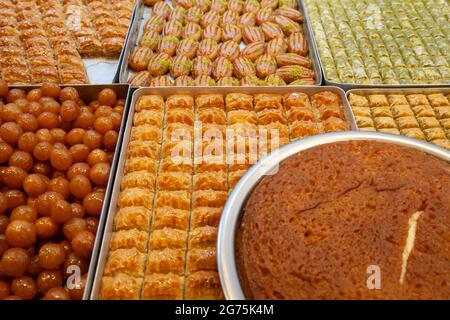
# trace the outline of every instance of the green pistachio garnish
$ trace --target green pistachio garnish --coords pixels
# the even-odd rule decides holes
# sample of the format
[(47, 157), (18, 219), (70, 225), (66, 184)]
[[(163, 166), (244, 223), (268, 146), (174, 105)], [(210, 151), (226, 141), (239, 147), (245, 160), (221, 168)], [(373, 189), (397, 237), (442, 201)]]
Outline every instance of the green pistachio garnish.
[(224, 60), (224, 67), (228, 70), (230, 71), (233, 70), (233, 66), (232, 65), (228, 60)]
[(166, 68), (170, 68), (172, 63), (171, 62), (170, 60), (163, 59), (158, 62), (161, 66)]
[(291, 75), (292, 77), (297, 78), (301, 77), (304, 72), (303, 68), (299, 66), (293, 66), (292, 68)]
[(192, 70), (193, 68), (193, 62), (191, 60), (187, 60), (184, 64), (184, 67), (188, 69), (188, 70)]
[(168, 42), (174, 43), (177, 44), (179, 43), (179, 39), (177, 37), (173, 36), (166, 36), (162, 39)]

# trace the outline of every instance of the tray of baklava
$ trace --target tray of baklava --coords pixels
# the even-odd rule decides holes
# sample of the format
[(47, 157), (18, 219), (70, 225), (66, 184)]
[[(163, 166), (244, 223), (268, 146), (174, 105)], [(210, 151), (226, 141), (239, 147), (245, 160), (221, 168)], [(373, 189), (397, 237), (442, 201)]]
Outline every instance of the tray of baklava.
[(118, 75), (121, 55), (135, 8), (135, 0), (113, 0), (109, 1), (91, 0), (2, 0), (0, 4), (0, 78), (10, 84), (19, 85), (38, 84), (49, 82), (67, 84), (90, 84), (112, 83)]
[(377, 131), (392, 134), (403, 135), (412, 138), (423, 140), (437, 145), (450, 150), (450, 88), (419, 88), (397, 89), (354, 89), (347, 92), (347, 96), (353, 112), (359, 130), (372, 131)]
[(232, 189), (252, 165), (267, 154), (292, 141), (321, 133), (356, 129), (354, 120), (342, 90), (334, 87), (314, 87), (218, 88), (213, 91), (203, 88), (143, 88), (136, 91), (133, 96), (118, 167), (94, 282), (91, 299), (223, 299), (216, 259), (216, 238), (222, 210)]
[(138, 5), (125, 52), (120, 77), (120, 83), (130, 83), (136, 86), (232, 86), (291, 85), (321, 85), (322, 75), (315, 50), (312, 46), (311, 31), (307, 28), (306, 19), (297, 0), (245, 0), (211, 0), (143, 1)]
[(386, 87), (399, 86), (441, 86), (450, 83), (450, 45), (448, 40), (450, 35), (450, 24), (448, 18), (449, 2), (444, 0), (431, 1), (399, 0), (390, 1), (380, 0), (303, 0), (303, 5), (313, 32), (315, 45), (318, 51), (319, 60), (324, 73), (324, 82), (328, 85), (338, 85), (346, 89), (358, 87), (382, 86)]

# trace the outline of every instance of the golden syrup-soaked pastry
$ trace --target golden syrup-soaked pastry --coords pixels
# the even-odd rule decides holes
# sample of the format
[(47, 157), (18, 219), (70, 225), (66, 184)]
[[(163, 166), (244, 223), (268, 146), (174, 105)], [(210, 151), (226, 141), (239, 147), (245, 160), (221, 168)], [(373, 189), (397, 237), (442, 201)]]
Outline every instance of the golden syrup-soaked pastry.
[(387, 95), (388, 101), (391, 106), (404, 105), (408, 105), (408, 102), (405, 96), (403, 95)]
[(172, 273), (182, 275), (184, 271), (185, 261), (185, 251), (180, 249), (164, 249), (160, 250), (150, 250), (148, 254), (146, 265), (147, 274), (152, 274), (156, 273), (163, 274)]
[[(229, 172), (228, 175), (230, 189), (233, 189), (237, 184), (242, 177), (246, 174), (247, 170), (239, 170), (237, 171)], [(217, 225), (210, 224), (209, 225), (215, 226)], [(267, 153), (268, 155), (268, 152)]]
[(130, 276), (124, 274), (120, 274), (114, 277), (103, 277), (99, 295), (99, 300), (139, 300), (140, 289), (143, 279)]
[(200, 121), (204, 123), (209, 123), (221, 125), (225, 125), (227, 123), (225, 111), (223, 109), (211, 107), (212, 108), (203, 109), (199, 109), (197, 113), (197, 117), (198, 121)]
[(193, 110), (194, 106), (194, 101), (192, 96), (188, 95), (183, 95), (179, 94), (181, 95), (172, 95), (167, 97), (166, 101), (166, 105), (168, 110), (177, 108), (184, 109)]
[(14, 67), (26, 69), (27, 67), (27, 61), (21, 55), (19, 56), (14, 57), (12, 56), (0, 56), (0, 67), (2, 68), (6, 68), (14, 66)]
[(396, 128), (382, 128), (378, 130), (379, 132), (391, 134), (400, 135), (400, 131)]
[(119, 209), (132, 206), (142, 206), (149, 209), (152, 207), (153, 200), (154, 194), (149, 190), (141, 188), (132, 188), (126, 189), (121, 191), (119, 195), (118, 201), (118, 205)]
[(130, 55), (128, 62), (129, 65), (132, 70), (138, 71), (142, 71), (146, 70), (151, 58), (153, 54), (153, 52), (150, 48), (143, 46), (139, 46), (135, 48), (134, 48)]
[(194, 115), (193, 110), (185, 109), (168, 109), (166, 119), (166, 123), (182, 123), (191, 126), (195, 125), (194, 124)]
[(369, 106), (369, 101), (366, 97), (362, 96), (352, 93), (351, 92), (348, 96), (348, 100), (349, 100), (351, 106), (356, 107), (361, 107), (368, 108)]
[(124, 167), (124, 174), (127, 174), (136, 171), (147, 171), (147, 172), (155, 174), (157, 170), (157, 161), (153, 159), (145, 157), (135, 157), (137, 158), (133, 158), (127, 159), (127, 160)]
[(177, 140), (181, 138), (191, 141), (193, 140), (194, 132), (194, 128), (192, 125), (188, 125), (183, 123), (175, 122), (171, 123), (167, 123), (165, 128), (164, 135), (164, 141)]
[(167, 158), (172, 158), (175, 163), (191, 163), (193, 155), (193, 144), (191, 140), (177, 139), (175, 140), (164, 141), (162, 147), (162, 157)]
[(232, 94), (227, 94), (225, 99), (226, 107), (228, 112), (235, 110), (246, 110), (250, 111), (253, 110), (253, 96), (251, 95), (240, 93), (230, 93)]
[(171, 228), (166, 228), (160, 229), (153, 229), (151, 232), (149, 242), (149, 250), (159, 250), (168, 248), (175, 249), (184, 249), (186, 246), (186, 240), (187, 232), (186, 230), (182, 230)]
[(377, 95), (370, 95), (368, 96), (370, 107), (374, 108), (375, 107), (388, 107), (389, 105), (389, 103), (386, 96), (384, 95), (379, 94)]
[(78, 68), (63, 68), (59, 67), (61, 82), (65, 84), (86, 84), (88, 83), (88, 79), (85, 70), (81, 70)]
[(156, 95), (143, 95), (145, 96), (141, 96), (136, 104), (135, 109), (136, 113), (144, 110), (155, 110), (162, 111), (164, 108), (164, 100), (162, 96)]
[[(258, 128), (258, 138), (261, 140), (274, 139), (278, 138), (279, 139), (289, 138), (289, 129), (287, 125), (284, 125), (280, 123), (276, 122), (277, 123), (272, 123), (265, 125), (259, 125)], [(298, 121), (294, 121), (290, 123), (297, 122)]]
[(371, 117), (371, 113), (370, 108), (364, 107), (352, 107), (353, 114), (356, 116), (365, 117)]
[(450, 106), (449, 102), (446, 97), (442, 94), (430, 94), (429, 96), (428, 94), (428, 99), (433, 107), (446, 106)]
[(174, 81), (168, 76), (170, 75), (164, 75), (160, 76), (157, 76), (152, 78), (150, 85), (150, 86), (155, 87), (163, 87), (172, 86), (174, 85)]
[(290, 110), (292, 108), (296, 108), (311, 107), (311, 103), (310, 103), (308, 95), (304, 94), (305, 93), (293, 92), (295, 93), (290, 93), (283, 96), (283, 104), (286, 110)]
[(441, 119), (440, 122), (442, 127), (447, 130), (450, 130), (450, 119)]
[(424, 129), (432, 128), (436, 128), (440, 127), (439, 121), (434, 117), (418, 117), (417, 119), (419, 123), (421, 128)]
[(216, 108), (223, 109), (224, 111), (224, 99), (222, 95), (220, 94), (207, 94), (205, 95), (199, 95), (195, 97), (195, 104), (199, 111), (201, 109)]
[[(251, 167), (256, 163), (257, 163), (259, 155), (257, 151), (256, 153), (247, 153), (244, 155), (238, 156), (234, 156), (234, 158), (229, 161), (229, 170), (232, 171), (248, 170)], [(259, 152), (264, 154), (264, 150), (260, 149)], [(271, 152), (267, 152), (266, 154), (270, 153)], [(277, 146), (278, 148), (281, 146)]]
[(194, 229), (200, 227), (207, 226), (218, 227), (222, 212), (222, 208), (199, 207), (193, 210), (191, 214), (191, 228)]
[(202, 226), (204, 227), (191, 228), (189, 235), (189, 249), (213, 247), (216, 245), (218, 228), (213, 226)]
[(254, 94), (255, 111), (259, 112), (260, 111), (267, 109), (271, 109), (282, 110), (282, 96), (279, 94), (256, 94), (255, 96)]
[(198, 173), (194, 175), (194, 191), (201, 190), (207, 190), (224, 191), (228, 191), (227, 180), (227, 176), (226, 172), (219, 171), (217, 172), (210, 172)]
[(53, 60), (53, 51), (50, 47), (46, 46), (42, 46), (40, 47), (33, 47), (27, 50), (27, 57), (51, 57)]
[(170, 158), (164, 158), (161, 160), (160, 167), (160, 171), (163, 172), (192, 172), (193, 166), (193, 165), (192, 161), (187, 162), (181, 161), (175, 161), (175, 159), (173, 159), (169, 157)]
[(190, 300), (220, 300), (224, 298), (221, 286), (219, 274), (214, 271), (199, 271), (186, 276), (186, 285), (185, 294), (184, 298)]
[(120, 249), (130, 249), (135, 248), (141, 252), (146, 253), (147, 249), (148, 233), (144, 231), (140, 231), (135, 229), (131, 229), (127, 230), (123, 230), (112, 233), (110, 243), (110, 250), (113, 251)]
[(377, 129), (393, 128), (397, 128), (396, 124), (393, 118), (389, 117), (375, 117), (374, 120), (375, 125)]
[(426, 96), (427, 95), (419, 94), (414, 94), (406, 96), (406, 97), (408, 101), (411, 106), (425, 105), (429, 105), (429, 102)]
[(265, 109), (259, 112), (258, 113), (258, 124), (262, 125), (266, 125), (271, 123), (278, 122), (282, 124), (286, 124), (287, 122), (286, 117), (282, 110), (278, 109)]
[(448, 150), (450, 150), (450, 141), (446, 139), (437, 139), (430, 142), (440, 147), (444, 148)]
[(439, 107), (435, 107), (434, 110), (438, 119), (446, 119), (450, 118), (450, 107), (448, 106), (443, 106)]
[(151, 79), (150, 73), (147, 71), (140, 71), (142, 72), (138, 72), (133, 75), (128, 79), (128, 83), (132, 85), (134, 87), (145, 87), (150, 85)]
[(327, 106), (328, 105), (324, 105), (320, 107), (319, 106), (319, 111), (320, 117), (322, 121), (327, 119), (331, 117), (334, 117), (344, 119), (345, 117), (341, 106), (337, 105), (333, 105)]
[(238, 123), (258, 124), (257, 123), (258, 121), (256, 113), (252, 111), (244, 110), (233, 110), (228, 112), (228, 124), (231, 125)]
[(233, 139), (229, 136), (231, 135), (234, 137), (240, 136), (252, 138), (257, 139), (258, 135), (258, 126), (253, 124), (243, 123), (236, 123), (234, 124), (229, 124), (227, 127), (227, 133), (228, 131), (227, 139)]
[(395, 120), (401, 117), (409, 117), (414, 116), (414, 112), (413, 111), (409, 105), (396, 105), (391, 107), (392, 114)]
[(321, 133), (321, 131), (319, 127), (316, 123), (309, 121), (297, 121), (295, 122), (290, 124), (289, 129), (290, 127), (290, 133), (291, 139), (296, 139), (311, 136), (317, 135), (317, 134)]
[(374, 123), (372, 118), (371, 117), (361, 116), (355, 116), (355, 118), (358, 128), (361, 128), (374, 127)]
[(152, 224), (152, 228), (155, 230), (156, 229), (170, 228), (183, 230), (187, 230), (189, 222), (189, 210), (175, 209), (168, 207), (161, 208), (157, 208), (155, 211)]
[(413, 106), (412, 108), (414, 112), (416, 117), (434, 117), (435, 115), (433, 108), (429, 105), (416, 105), (418, 106)]
[(163, 116), (161, 112), (154, 110), (143, 110), (145, 111), (135, 112), (133, 122), (134, 126), (149, 125), (153, 125), (159, 127), (161, 127), (162, 123), (162, 120)]
[(186, 87), (187, 86), (192, 86), (194, 85), (194, 81), (192, 77), (190, 76), (180, 76), (175, 79), (175, 86), (181, 87), (180, 86)]
[(156, 160), (158, 158), (160, 151), (160, 146), (157, 142), (151, 141), (139, 141), (135, 140), (137, 141), (131, 141), (128, 145), (127, 154), (127, 158), (146, 157), (151, 158)]
[(114, 276), (120, 274), (125, 274), (130, 276), (139, 277), (143, 277), (144, 275), (145, 254), (141, 253), (135, 247), (130, 249), (119, 249), (114, 251), (110, 251), (108, 259), (105, 266), (104, 275), (107, 276)]
[(401, 117), (397, 119), (397, 121), (399, 129), (414, 128), (419, 128), (419, 124), (414, 116), (407, 116), (405, 117)]
[(184, 190), (189, 191), (191, 186), (191, 176), (189, 173), (177, 172), (159, 172), (157, 179), (157, 191), (164, 190), (173, 191), (180, 190)]
[(374, 118), (377, 117), (393, 117), (390, 107), (372, 107), (371, 109), (372, 115)]
[(210, 270), (213, 271), (217, 271), (217, 266), (216, 247), (210, 247), (203, 249), (193, 249), (188, 251), (187, 256), (187, 262), (186, 267), (188, 273), (192, 273), (198, 271), (206, 271)]
[(169, 207), (176, 209), (189, 210), (190, 208), (190, 193), (187, 191), (158, 191), (156, 197), (156, 208)]
[(11, 66), (13, 67), (8, 67), (2, 70), (2, 74), (3, 80), (9, 84), (29, 84), (30, 82), (30, 78), (29, 71), (27, 68), (19, 67)]
[(201, 207), (205, 207), (220, 208), (224, 206), (228, 196), (227, 192), (222, 191), (204, 190), (196, 190), (193, 195), (193, 200), (194, 208)]
[(214, 139), (217, 138), (221, 138), (225, 139), (227, 126), (225, 125), (220, 125), (212, 123), (202, 123), (201, 125), (202, 135), (203, 141), (205, 141), (209, 142)]
[(325, 106), (339, 106), (341, 102), (341, 101), (340, 97), (336, 94), (328, 91), (322, 91), (311, 96), (310, 99), (312, 105), (316, 107)]
[(333, 117), (331, 117), (323, 121), (323, 128), (325, 132), (329, 132), (346, 131), (350, 130), (350, 127), (346, 121), (339, 118)]
[(424, 129), (423, 130), (423, 131), (426, 137), (427, 141), (431, 141), (439, 139), (446, 139), (446, 136), (444, 131), (442, 128), (434, 127), (430, 127), (432, 128)]
[(142, 294), (141, 298), (144, 300), (181, 300), (183, 297), (184, 277), (172, 273), (164, 274), (155, 273), (153, 274), (148, 274), (145, 278), (142, 287)]
[(114, 218), (114, 231), (134, 229), (145, 231), (148, 231), (150, 219), (151, 209), (140, 206), (133, 206), (129, 207), (125, 207), (118, 210)]
[(142, 125), (144, 126), (133, 127), (131, 130), (130, 141), (153, 141), (160, 142), (161, 140), (162, 132), (161, 128), (151, 125)]
[(154, 191), (154, 186), (155, 176), (152, 174), (146, 171), (135, 171), (124, 175), (121, 182), (121, 190), (123, 190), (131, 188), (141, 188), (150, 190)]
[(421, 129), (417, 128), (409, 128), (405, 129), (401, 129), (400, 131), (402, 135), (412, 138), (423, 140), (425, 140), (425, 136)]

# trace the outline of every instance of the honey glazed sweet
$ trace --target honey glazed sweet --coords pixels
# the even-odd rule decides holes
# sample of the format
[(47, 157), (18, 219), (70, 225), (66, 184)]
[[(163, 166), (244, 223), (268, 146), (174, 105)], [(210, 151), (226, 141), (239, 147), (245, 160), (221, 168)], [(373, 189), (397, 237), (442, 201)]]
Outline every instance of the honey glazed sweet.
[(86, 1), (76, 0), (5, 0), (0, 2), (0, 78), (10, 84), (40, 84), (46, 82), (70, 84), (83, 84), (89, 82), (86, 73), (83, 61), (84, 57), (105, 57), (117, 58), (122, 50), (134, 7), (134, 0), (90, 0)]
[(348, 98), (352, 108), (359, 130), (372, 131), (376, 131), (393, 134), (400, 134), (408, 137), (426, 141), (450, 150), (450, 95), (446, 95), (442, 93), (437, 92), (429, 94), (414, 93), (408, 94), (374, 94), (362, 95), (350, 93)]
[(128, 81), (135, 86), (223, 86), (288, 85), (314, 84), (314, 73), (311, 68), (311, 62), (308, 56), (308, 45), (303, 32), (303, 15), (298, 9), (298, 1), (292, 0), (282, 1), (234, 0), (228, 1), (216, 0), (210, 1), (191, 0), (187, 1), (146, 1), (152, 8), (152, 15), (144, 24), (141, 36), (136, 46), (131, 53), (128, 62), (130, 69), (134, 71)]
[[(219, 220), (229, 193), (242, 176), (260, 156), (293, 140), (323, 132), (349, 130), (340, 97), (334, 93), (323, 91), (310, 96), (297, 92), (284, 95), (274, 94), (251, 94), (234, 93), (226, 95), (212, 94), (194, 96), (184, 95), (171, 95), (165, 98), (157, 95), (142, 95), (134, 106), (133, 123), (117, 203), (117, 209), (109, 214), (114, 215), (113, 231), (109, 245), (109, 252), (102, 276), (99, 299), (224, 299), (216, 263), (216, 242)], [(235, 145), (217, 144), (217, 137), (225, 137), (231, 129), (233, 133), (232, 139), (244, 138), (242, 159), (230, 157), (236, 152)], [(252, 133), (267, 130), (276, 129), (276, 137), (270, 133), (263, 139)], [(252, 145), (267, 147), (252, 152)], [(183, 135), (184, 140), (173, 140), (176, 132), (178, 137)], [(200, 128), (195, 122), (201, 122)]]
[[(11, 88), (4, 82), (0, 80), (0, 299), (42, 299), (51, 300), (82, 299), (91, 255), (99, 222), (115, 149), (118, 140), (125, 100), (119, 98), (113, 89), (103, 89), (93, 101), (83, 100), (75, 87), (60, 87), (49, 82), (27, 92), (21, 89)], [(78, 271), (80, 277), (67, 286), (68, 277)]]

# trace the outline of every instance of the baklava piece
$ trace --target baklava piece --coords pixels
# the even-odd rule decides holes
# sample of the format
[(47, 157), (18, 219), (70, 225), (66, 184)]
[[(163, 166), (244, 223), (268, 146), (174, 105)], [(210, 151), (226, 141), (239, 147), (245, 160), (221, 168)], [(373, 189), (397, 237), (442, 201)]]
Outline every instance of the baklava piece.
[(166, 227), (162, 229), (155, 229), (151, 231), (149, 242), (149, 248), (152, 250), (157, 250), (169, 248), (174, 249), (184, 249), (186, 246), (186, 238), (187, 232), (184, 230), (182, 230), (171, 228)]
[(419, 123), (421, 128), (423, 129), (436, 128), (440, 127), (439, 121), (436, 118), (432, 117), (419, 117), (417, 119)]
[(428, 95), (428, 99), (433, 107), (446, 106), (450, 106), (449, 102), (446, 97), (442, 94), (430, 94), (432, 95)]
[(400, 135), (400, 131), (396, 128), (382, 128), (377, 130), (380, 132), (389, 134)]
[(132, 188), (121, 191), (118, 200), (118, 205), (119, 209), (136, 206), (139, 207), (141, 206), (150, 209), (152, 208), (153, 198), (153, 193), (148, 190), (140, 188)]
[(442, 106), (438, 107), (435, 107), (434, 110), (438, 119), (443, 120), (441, 119), (446, 119), (450, 118), (450, 107), (448, 106)]
[(141, 252), (146, 253), (147, 249), (148, 233), (146, 232), (133, 229), (128, 230), (124, 230), (113, 232), (111, 237), (110, 244), (110, 250), (113, 251), (120, 249), (130, 249), (135, 248)]
[(128, 143), (127, 156), (129, 158), (144, 157), (153, 158), (151, 159), (157, 160), (158, 157), (160, 152), (158, 143), (153, 141), (132, 141)]
[(217, 263), (216, 250), (215, 245), (211, 247), (202, 249), (192, 249), (188, 251), (187, 256), (187, 265), (186, 263), (187, 272), (190, 273), (198, 271), (217, 271)]
[(189, 173), (177, 172), (160, 172), (157, 179), (157, 190), (165, 190), (169, 191), (184, 190), (189, 191), (191, 187), (191, 176)]
[(350, 130), (348, 123), (340, 118), (331, 116), (327, 119), (323, 121), (323, 127), (325, 132), (331, 132), (346, 131)]
[(425, 140), (425, 136), (421, 129), (417, 128), (408, 128), (406, 129), (401, 129), (401, 134), (407, 137), (423, 140)]
[(397, 119), (401, 117), (409, 117), (414, 116), (414, 112), (413, 111), (409, 105), (396, 105), (391, 108), (391, 109), (394, 119)]
[[(315, 119), (315, 115), (314, 110), (310, 107), (291, 107), (287, 112), (288, 121), (291, 123), (297, 121), (314, 121)], [(325, 113), (329, 112), (325, 109), (331, 107), (322, 107), (321, 111), (323, 111), (325, 117)], [(339, 110), (338, 114), (338, 116), (340, 112)]]
[(414, 116), (407, 116), (405, 117), (401, 117), (397, 119), (397, 121), (399, 129), (418, 128), (419, 128), (419, 124)]
[(235, 109), (237, 110), (228, 111), (228, 125), (232, 125), (237, 123), (248, 124), (257, 124), (257, 116), (255, 112), (250, 111), (243, 109)]
[(231, 93), (226, 96), (226, 107), (228, 112), (235, 110), (246, 110), (250, 111), (253, 110), (253, 96), (251, 95), (239, 93)]
[(125, 207), (118, 210), (114, 218), (114, 230), (118, 231), (119, 230), (124, 230), (135, 229), (144, 231), (148, 230), (150, 219), (151, 209), (140, 206)]
[(102, 278), (102, 283), (99, 295), (99, 299), (104, 300), (139, 300), (140, 289), (143, 279), (129, 276), (124, 274), (120, 274), (114, 277), (108, 277), (106, 276)]
[(161, 141), (162, 131), (161, 133), (161, 128), (155, 126), (149, 125), (142, 125), (144, 126), (133, 127), (131, 131), (130, 140), (131, 141), (157, 141), (157, 142)]
[(214, 247), (216, 244), (218, 228), (213, 226), (203, 226), (196, 228), (191, 228), (188, 241), (190, 250), (191, 249), (195, 248), (199, 249), (203, 248)]
[(191, 95), (172, 95), (168, 97), (167, 96), (166, 103), (167, 109), (173, 109), (177, 108), (184, 109), (193, 110), (194, 106), (194, 101)]
[(153, 53), (151, 49), (147, 47), (141, 46), (134, 48), (130, 55), (128, 62), (131, 69), (137, 71), (142, 71), (146, 70), (151, 59), (153, 55)]
[(424, 129), (423, 131), (426, 137), (427, 141), (430, 141), (443, 139), (447, 139), (444, 131), (440, 128), (434, 128), (436, 127), (432, 128)]
[(391, 111), (391, 108), (386, 106), (382, 106), (380, 107), (372, 107), (371, 110), (372, 115), (374, 118), (379, 117), (393, 117), (393, 115)]
[(412, 108), (414, 112), (416, 117), (434, 117), (435, 115), (433, 108), (429, 105), (416, 105), (418, 106), (413, 106)]
[(146, 276), (142, 287), (142, 294), (141, 298), (145, 300), (181, 300), (183, 297), (184, 277), (170, 273), (164, 274), (155, 273)]
[[(206, 226), (210, 226), (217, 227), (219, 223), (223, 209), (221, 208), (198, 207), (192, 211), (191, 216), (191, 228), (194, 229), (200, 227)], [(235, 176), (240, 172), (229, 173)]]
[(143, 71), (136, 73), (127, 81), (134, 87), (146, 87), (150, 85), (151, 81), (151, 77), (149, 72), (147, 71)]
[(388, 101), (390, 105), (390, 106), (407, 105), (408, 105), (408, 102), (405, 96), (403, 95), (388, 95)]
[(272, 109), (281, 110), (283, 109), (282, 104), (282, 96), (279, 94), (255, 94), (254, 97), (255, 107), (255, 111), (259, 112), (268, 109)]
[(167, 207), (171, 207), (177, 209), (190, 210), (190, 193), (187, 191), (158, 191), (156, 199), (156, 208)]
[(164, 108), (164, 100), (161, 96), (157, 95), (146, 95), (141, 97), (140, 97), (136, 105), (135, 109), (136, 113), (144, 110), (155, 110), (162, 111)]
[(162, 120), (163, 116), (162, 113), (156, 110), (143, 110), (145, 111), (141, 111), (134, 114), (133, 123), (135, 126), (148, 125), (152, 125), (154, 126), (161, 127), (163, 119)]
[(278, 122), (282, 124), (286, 124), (287, 122), (286, 117), (282, 110), (278, 109), (263, 109), (262, 111), (258, 112), (258, 124), (261, 125), (266, 125), (271, 123)]
[(389, 103), (386, 96), (381, 94), (379, 95), (369, 95), (369, 101), (370, 107), (374, 108), (375, 107), (388, 107), (389, 105)]
[(121, 188), (122, 190), (132, 188), (141, 188), (145, 189), (152, 190), (154, 189), (154, 185), (155, 177), (154, 175), (146, 171), (137, 171), (126, 174), (122, 179), (121, 184)]
[(434, 144), (440, 147), (444, 148), (448, 150), (450, 150), (450, 141), (447, 139), (437, 139), (432, 141), (430, 141)]
[(166, 123), (179, 123), (191, 126), (195, 125), (194, 124), (194, 114), (192, 110), (186, 109), (168, 109), (166, 116)]
[(310, 98), (312, 105), (316, 107), (325, 106), (339, 106), (341, 102), (341, 101), (340, 97), (336, 94), (328, 91), (322, 91), (322, 92), (312, 95)]
[(311, 107), (311, 103), (310, 103), (308, 95), (307, 95), (303, 93), (291, 93), (283, 96), (283, 104), (286, 110), (289, 110), (293, 108), (298, 108)]
[(214, 271), (198, 271), (187, 276), (186, 280), (185, 299), (212, 300), (219, 300), (224, 298), (220, 282), (219, 274)]
[(429, 105), (428, 99), (427, 99), (426, 95), (420, 94), (411, 94), (413, 95), (409, 95), (406, 97), (408, 101), (411, 106), (425, 105)]
[(119, 274), (124, 274), (135, 277), (143, 277), (144, 275), (145, 254), (141, 253), (135, 248), (130, 249), (120, 249), (110, 252), (107, 263), (106, 262), (104, 273), (105, 276), (115, 276)]
[(228, 191), (227, 182), (227, 176), (226, 172), (222, 172), (210, 172), (198, 173), (193, 177), (194, 185), (194, 190), (205, 190), (224, 191)]
[(150, 250), (148, 254), (146, 265), (147, 274), (148, 273), (152, 274), (156, 273), (163, 274), (171, 273), (175, 274), (182, 275), (184, 271), (185, 261), (185, 254), (184, 250), (180, 249), (171, 249), (167, 248), (160, 250)]
[(153, 174), (156, 174), (157, 166), (157, 162), (154, 160), (150, 158), (144, 157), (138, 157), (134, 158), (131, 158), (126, 161), (124, 169), (124, 173), (125, 175), (132, 172), (137, 171), (146, 171)]
[(227, 200), (228, 196), (227, 192), (223, 191), (203, 190), (199, 190), (194, 192), (193, 201), (193, 208), (202, 207), (209, 207), (216, 208), (223, 207)]
[(311, 121), (297, 121), (289, 125), (290, 129), (290, 136), (293, 140), (305, 137), (317, 135), (317, 134), (321, 133), (319, 126), (315, 123)]
[(195, 103), (198, 110), (202, 109), (211, 108), (218, 108), (224, 110), (224, 100), (222, 95), (220, 94), (209, 94), (207, 95), (200, 95), (196, 97), (195, 98)]
[(361, 128), (374, 127), (374, 123), (372, 118), (371, 117), (363, 116), (356, 116), (355, 114), (355, 118), (358, 128)]
[(209, 123), (213, 124), (224, 125), (227, 123), (225, 111), (222, 109), (217, 108), (213, 107), (209, 107), (211, 108), (199, 109), (197, 113), (198, 121), (200, 121), (204, 123)]
[(171, 228), (183, 230), (187, 230), (189, 223), (189, 210), (176, 209), (168, 207), (161, 208), (157, 208), (154, 213), (152, 228), (155, 229)]

